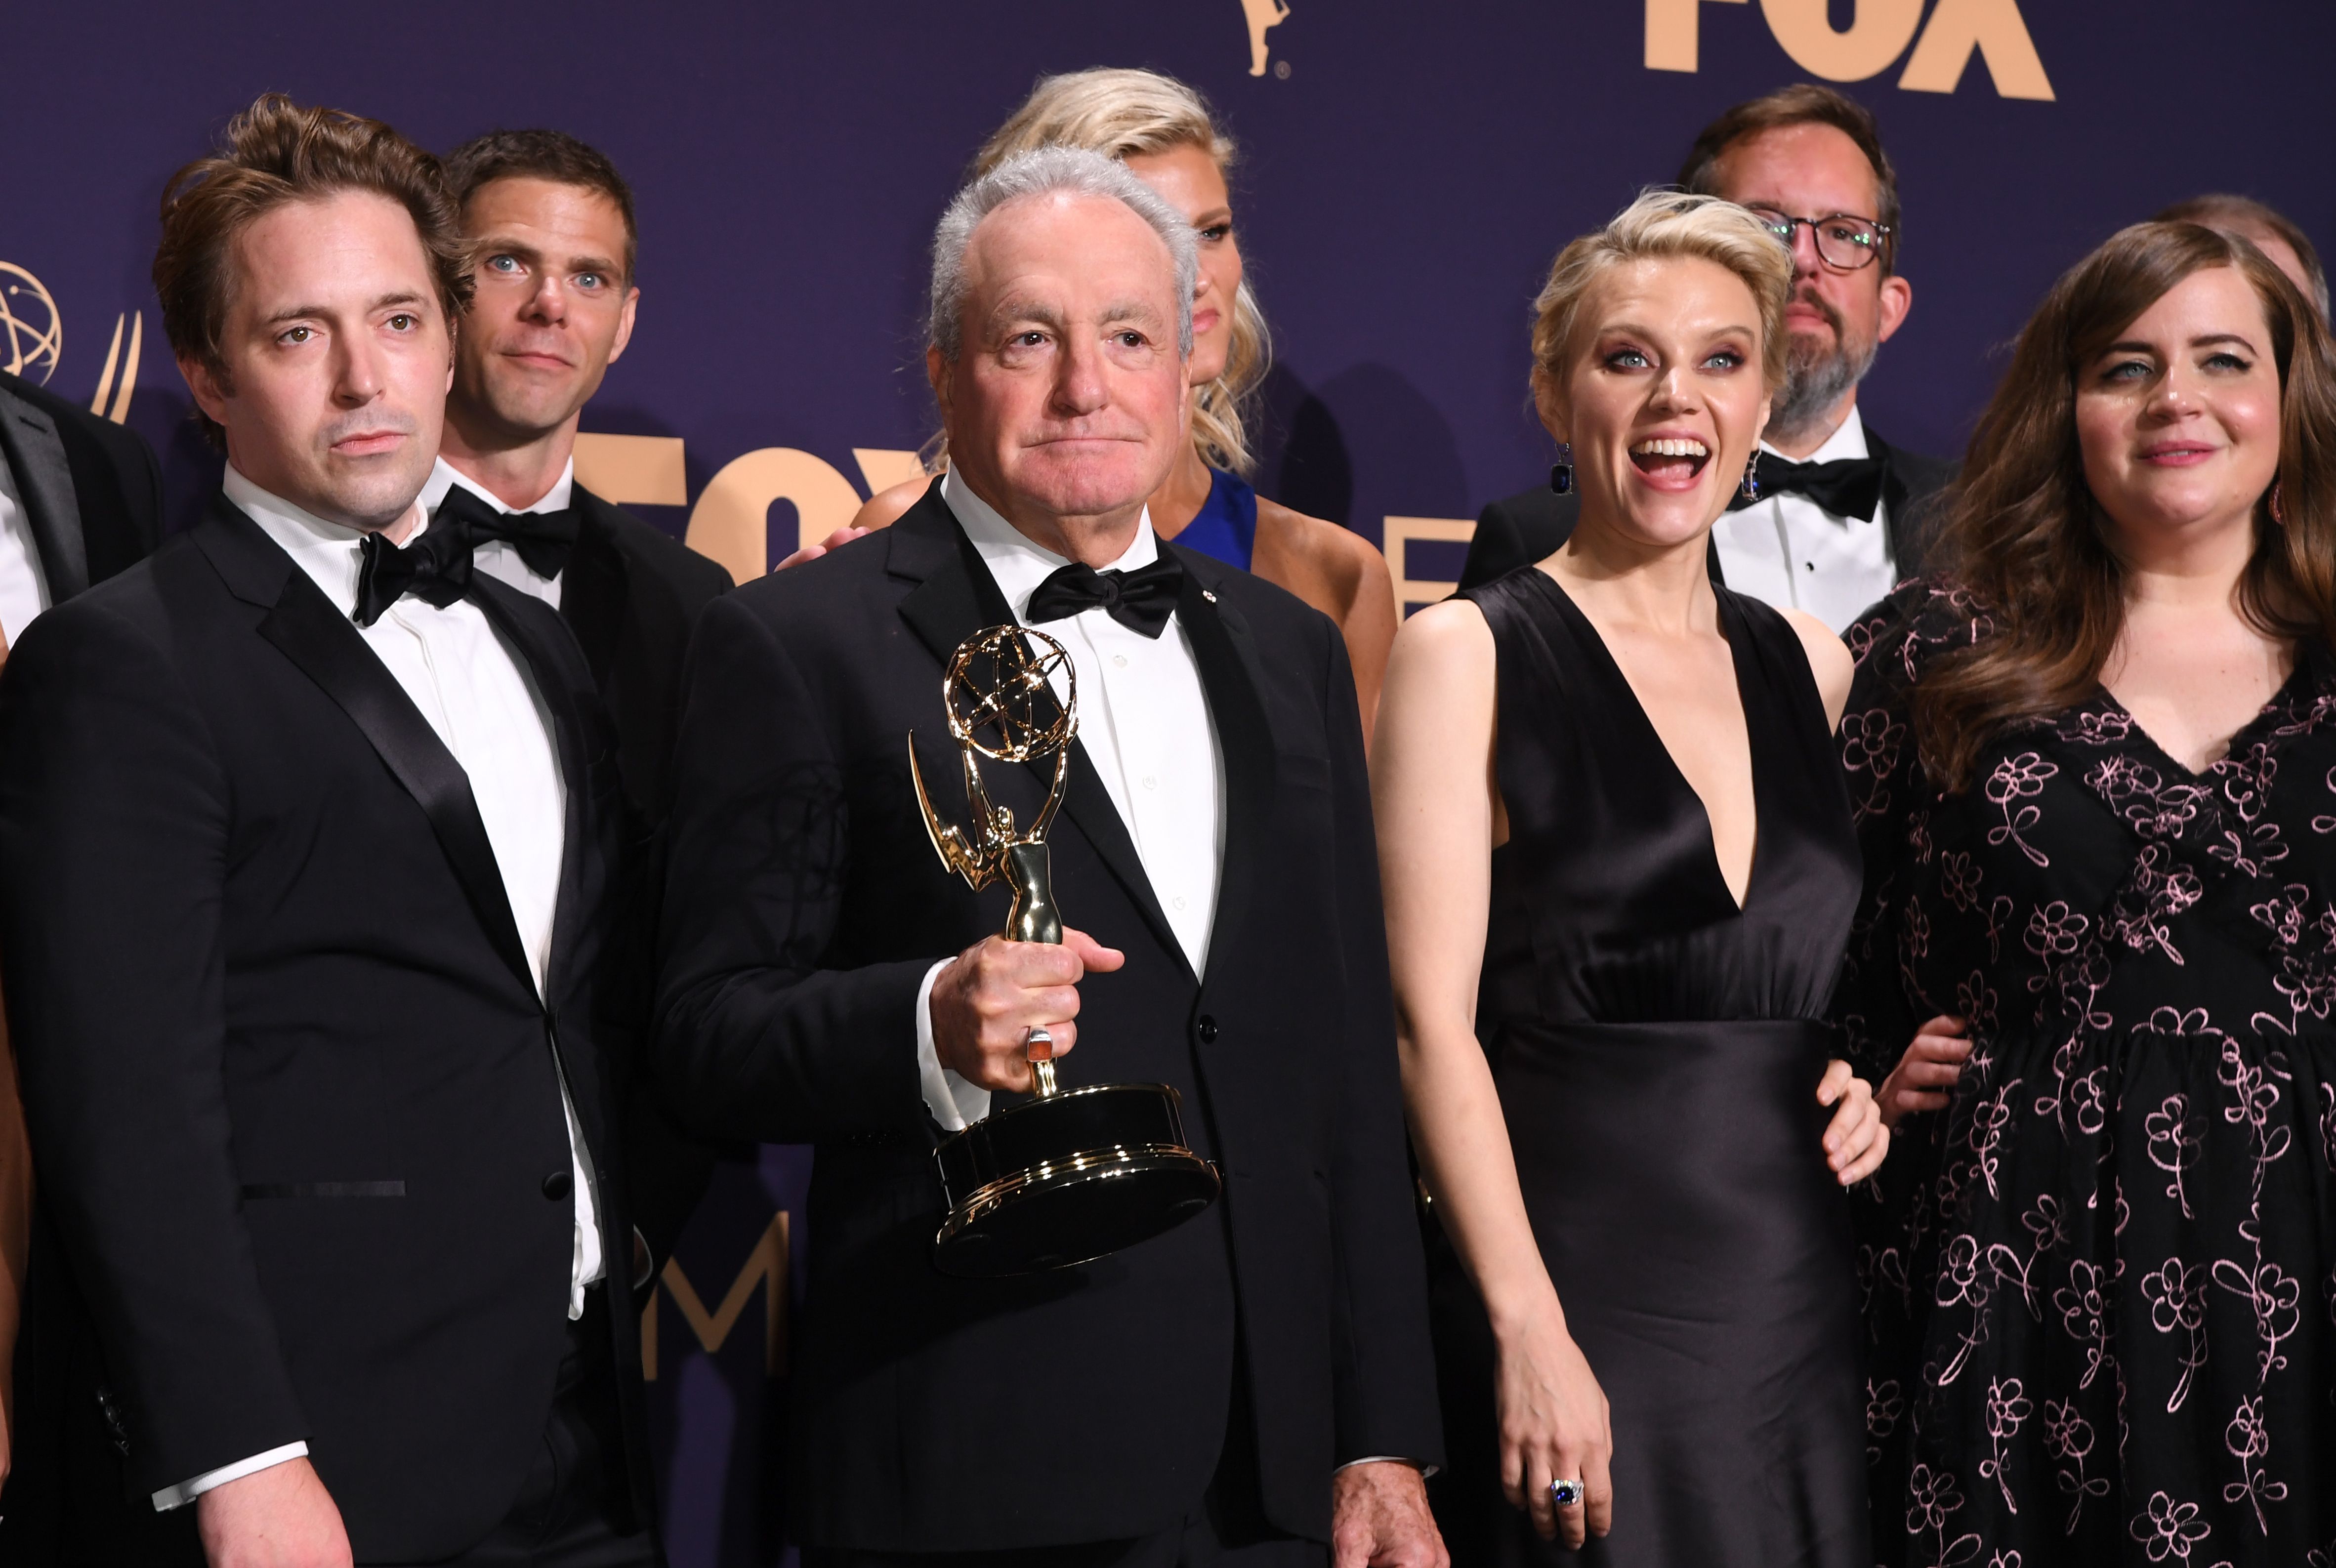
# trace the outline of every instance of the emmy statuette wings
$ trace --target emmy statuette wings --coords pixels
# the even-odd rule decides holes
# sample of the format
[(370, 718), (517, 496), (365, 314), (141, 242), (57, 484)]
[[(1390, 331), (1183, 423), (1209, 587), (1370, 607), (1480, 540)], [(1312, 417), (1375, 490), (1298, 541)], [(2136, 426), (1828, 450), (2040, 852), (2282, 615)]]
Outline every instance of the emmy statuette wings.
[[(1030, 1044), (1035, 1096), (1004, 1106), (939, 1144), (933, 1157), (949, 1211), (935, 1239), (935, 1262), (945, 1272), (975, 1278), (1028, 1273), (1095, 1260), (1159, 1234), (1211, 1205), (1220, 1188), (1216, 1170), (1185, 1145), (1178, 1092), (1168, 1085), (1103, 1085), (1064, 1090), (1042, 1034)], [(942, 696), (951, 736), (959, 745), (972, 828), (945, 823), (932, 803), (910, 736), (910, 773), (925, 827), (939, 858), (978, 892), (1002, 881), (1013, 889), (1005, 937), (1017, 941), (1060, 943), (1063, 921), (1054, 898), (1046, 836), (1065, 795), (1076, 730), (1075, 668), (1062, 646), (1043, 633), (1010, 625), (986, 628), (957, 647), (944, 677)], [(1052, 756), (1054, 764), (1047, 799), (1024, 831), (1011, 808), (995, 804), (982, 781), (980, 758), (1023, 765)]]

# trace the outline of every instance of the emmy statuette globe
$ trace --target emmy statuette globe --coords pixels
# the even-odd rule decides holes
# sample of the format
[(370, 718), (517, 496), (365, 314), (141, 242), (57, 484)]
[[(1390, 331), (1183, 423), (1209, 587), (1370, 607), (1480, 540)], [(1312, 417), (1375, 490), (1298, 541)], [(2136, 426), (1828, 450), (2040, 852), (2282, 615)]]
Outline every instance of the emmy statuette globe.
[[(1049, 1045), (1040, 1038), (1029, 1049), (1036, 1085), (1034, 1096), (1000, 1108), (939, 1144), (933, 1157), (949, 1210), (933, 1242), (937, 1267), (968, 1278), (1026, 1274), (1092, 1261), (1157, 1235), (1209, 1207), (1220, 1190), (1217, 1171), (1185, 1144), (1177, 1090), (1159, 1084), (1059, 1087)], [(938, 855), (977, 891), (1002, 881), (1013, 889), (1006, 936), (1013, 940), (1059, 943), (1063, 923), (1052, 892), (1046, 835), (1064, 795), (1076, 732), (1076, 677), (1066, 649), (1046, 635), (1011, 625), (979, 631), (956, 648), (944, 678), (942, 694), (951, 735), (959, 746), (973, 824), (969, 832), (943, 823), (930, 799), (910, 736), (910, 770), (925, 824)], [(1017, 765), (1056, 759), (1046, 801), (1027, 830), (1018, 830), (1012, 810), (994, 805), (982, 784), (979, 758)]]

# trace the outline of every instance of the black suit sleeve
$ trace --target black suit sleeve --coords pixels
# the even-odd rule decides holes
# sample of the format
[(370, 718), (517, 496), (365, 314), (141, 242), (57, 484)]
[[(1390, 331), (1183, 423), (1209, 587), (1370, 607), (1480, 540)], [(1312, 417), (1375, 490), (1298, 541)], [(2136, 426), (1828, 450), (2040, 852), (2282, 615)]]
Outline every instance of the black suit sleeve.
[(134, 552), (133, 559), (118, 563), (92, 560), (92, 581), (100, 581), (150, 554), (159, 546), (162, 536), (163, 497), (161, 470), (156, 453), (142, 435), (125, 427), (117, 427), (122, 439), (117, 446), (117, 460), (122, 470), (129, 549)]
[(676, 764), (659, 969), (657, 1058), (673, 1100), (688, 1125), (709, 1135), (810, 1142), (844, 1131), (921, 1126), (914, 1002), (930, 960), (886, 963), (849, 969), (824, 968), (849, 873), (850, 803), (844, 773), (832, 748), (834, 722), (769, 627), (735, 596), (714, 600), (694, 632)]
[(305, 1437), (308, 1427), (296, 1398), (239, 1211), (225, 1078), (223, 897), (229, 843), (228, 784), (209, 740), (164, 650), (116, 615), (68, 605), (35, 621), (0, 679), (0, 962), (43, 1192), (94, 1316), (113, 1389), (132, 1437), (131, 1473), (141, 1490), (158, 1489)]
[(1438, 1465), (1443, 1461), (1425, 1290), (1425, 1268), (1412, 1199), (1375, 831), (1357, 699), (1343, 643), (1334, 636), (1328, 687), (1340, 943), (1343, 957), (1347, 1061), (1339, 1076), (1342, 1096), (1330, 1196), (1337, 1272), (1332, 1344), (1337, 1463), (1385, 1456)]

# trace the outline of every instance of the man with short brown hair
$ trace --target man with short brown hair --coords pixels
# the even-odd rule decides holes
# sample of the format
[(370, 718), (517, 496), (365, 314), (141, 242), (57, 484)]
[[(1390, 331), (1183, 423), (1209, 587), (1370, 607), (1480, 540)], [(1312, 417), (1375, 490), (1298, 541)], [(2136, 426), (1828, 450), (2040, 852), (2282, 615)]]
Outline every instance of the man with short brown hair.
[(201, 521), (137, 567), (44, 615), (13, 653), (0, 692), (0, 958), (42, 1186), (95, 1334), (76, 1408), (88, 1414), (44, 1560), (294, 1568), (426, 1561), (599, 1568), (653, 1563), (623, 1136), (632, 1046), (617, 893), (632, 880), (606, 727), (576, 645), (546, 606), (472, 570), (466, 531), (431, 523), (415, 502), (436, 454), (469, 256), (438, 161), (377, 122), (267, 95), (230, 123), (220, 152), (181, 170), (166, 189), (154, 278), (180, 369), (228, 463), (223, 488)]
[(462, 145), (447, 160), (465, 231), (475, 246), (475, 293), (458, 346), (440, 461), (423, 494), (433, 514), (450, 501), (471, 525), (479, 569), (554, 606), (579, 640), (618, 735), (619, 770), (634, 803), (651, 817), (661, 812), (689, 628), (703, 605), (732, 586), (725, 570), (576, 482), (574, 455), (581, 412), (631, 340), (640, 291), (634, 279), (638, 237), (632, 192), (608, 157), (564, 131), (495, 131)]
[[(1953, 464), (1895, 448), (1865, 425), (1856, 405), (1858, 386), (1912, 307), (1913, 287), (1896, 269), (1902, 237), (1897, 180), (1871, 111), (1834, 89), (1803, 83), (1730, 108), (1700, 132), (1677, 178), (1682, 188), (1738, 202), (1758, 214), (1795, 258), (1786, 381), (1777, 393), (1753, 478), (1712, 532), (1712, 570), (1728, 586), (1779, 607), (1808, 609), (1839, 630), (1903, 579), (1922, 573), (1939, 516), (1935, 498), (1953, 475)], [(1574, 498), (1542, 486), (1485, 508), (1461, 581), (1472, 587), (1552, 552), (1572, 531)]]

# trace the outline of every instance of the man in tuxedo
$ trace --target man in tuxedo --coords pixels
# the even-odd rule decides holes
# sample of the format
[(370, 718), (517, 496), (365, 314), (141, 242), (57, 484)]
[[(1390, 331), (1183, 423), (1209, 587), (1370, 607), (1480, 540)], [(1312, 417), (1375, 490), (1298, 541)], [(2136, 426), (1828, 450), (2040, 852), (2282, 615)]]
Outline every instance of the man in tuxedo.
[(621, 1013), (622, 794), (585, 661), (549, 608), (472, 568), (466, 531), (427, 523), (416, 502), (437, 446), (468, 257), (439, 164), (381, 123), (268, 95), (230, 123), (221, 152), (184, 168), (167, 188), (154, 279), (178, 364), (228, 461), (224, 487), (199, 524), (141, 563), (40, 618), (0, 678), (0, 963), (44, 1192), (95, 1334), (82, 1399), (96, 1452), (72, 1456), (53, 1534), (26, 1560), (233, 1565), (454, 1563), (651, 1564), (625, 1154), (631, 1020)]
[(619, 770), (633, 802), (649, 815), (661, 812), (689, 628), (706, 603), (732, 586), (725, 570), (575, 482), (573, 454), (581, 412), (631, 339), (639, 293), (634, 280), (638, 238), (631, 190), (605, 155), (568, 134), (541, 131), (498, 131), (466, 142), (449, 156), (448, 168), (475, 251), (475, 294), (462, 330), (440, 460), (423, 494), (433, 513), (451, 501), (478, 540), (477, 568), (553, 606), (577, 637), (618, 734)]
[[(958, 195), (936, 234), (929, 367), (952, 452), (951, 470), (894, 526), (717, 600), (698, 626), (678, 751), (660, 957), (658, 1057), (681, 1107), (712, 1134), (816, 1143), (808, 1290), (793, 1370), (798, 1531), (810, 1564), (1328, 1564), (1442, 1563), (1419, 1471), (1440, 1456), (1420, 1257), (1406, 1171), (1371, 822), (1356, 696), (1337, 627), (1277, 588), (1156, 538), (1144, 508), (1179, 446), (1196, 251), (1189, 225), (1113, 161), (1054, 148), (1011, 160)], [(1222, 1172), (1223, 1200), (1165, 1234), (1087, 1264), (1038, 1276), (974, 1281), (943, 1276), (930, 1251), (945, 1207), (931, 1160), (938, 1141), (1032, 1087), (1034, 1029), (1050, 1035), (1066, 1085), (1163, 1082), (1181, 1093), (1188, 1139)], [(952, 650), (979, 629), (1019, 622), (1060, 640), (1076, 669), (1080, 725), (1065, 804), (1050, 833), (1053, 888), (1071, 928), (1059, 947), (1005, 940), (1002, 889), (977, 896), (946, 872), (930, 848), (910, 784), (910, 735), (928, 781), (960, 777), (939, 694)], [(990, 764), (992, 799), (1033, 823), (1053, 771)]]
[[(1757, 464), (1758, 497), (1738, 495), (1710, 537), (1714, 579), (1778, 607), (1805, 609), (1840, 630), (1902, 579), (1922, 573), (1954, 464), (1893, 447), (1864, 424), (1856, 406), (1857, 386), (1911, 308), (1912, 287), (1897, 269), (1899, 203), (1895, 176), (1871, 112), (1832, 88), (1801, 83), (1731, 108), (1701, 131), (1678, 179), (1682, 188), (1738, 202), (1763, 217), (1795, 255), (1794, 295), (1785, 320), (1790, 337), (1786, 382), (1776, 394)], [(1579, 501), (1543, 485), (1487, 505), (1480, 518), (1461, 584), (1477, 586), (1554, 551), (1571, 533)]]
[(126, 570), (155, 549), (162, 532), (160, 471), (151, 449), (140, 435), (12, 375), (0, 371), (0, 633), (12, 647), (39, 612)]
[[(122, 570), (150, 552), (161, 540), (161, 509), (159, 467), (143, 438), (13, 375), (0, 371), (0, 659), (42, 611)], [(48, 1435), (63, 1417), (41, 1357), (31, 1355), (10, 1376), (15, 1346), (49, 1343), (38, 1326), (19, 1341), (21, 1291), (33, 1255), (53, 1269), (54, 1239), (44, 1225), (35, 1241), (29, 1151), (24, 1143), (11, 1052), (0, 1044), (0, 1482), (12, 1473), (15, 1428)], [(13, 1505), (10, 1493), (0, 1489), (0, 1520)], [(30, 1305), (37, 1315), (47, 1305), (37, 1296)], [(37, 1462), (32, 1486), (42, 1485)]]

